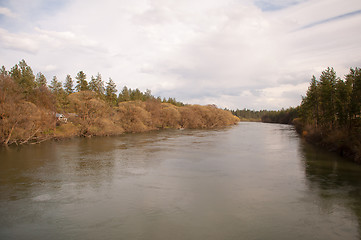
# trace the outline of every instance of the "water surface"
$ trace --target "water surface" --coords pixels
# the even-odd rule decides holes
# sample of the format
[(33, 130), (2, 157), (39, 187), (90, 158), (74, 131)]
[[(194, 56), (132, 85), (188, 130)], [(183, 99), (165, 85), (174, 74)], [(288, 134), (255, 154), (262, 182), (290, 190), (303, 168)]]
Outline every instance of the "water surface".
[(329, 239), (359, 239), (361, 219), (361, 166), (343, 160), (334, 155), (315, 148), (303, 142), (291, 126), (274, 124), (250, 123), (241, 123), (237, 126), (215, 130), (171, 130), (138, 134), (129, 134), (117, 137), (81, 138), (29, 146), (5, 148), (0, 150), (0, 239)]

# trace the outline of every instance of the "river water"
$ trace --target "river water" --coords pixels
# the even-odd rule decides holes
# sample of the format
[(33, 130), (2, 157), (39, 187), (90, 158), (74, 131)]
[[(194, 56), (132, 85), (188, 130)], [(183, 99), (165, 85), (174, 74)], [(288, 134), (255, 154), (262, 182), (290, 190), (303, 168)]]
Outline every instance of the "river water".
[(169, 130), (138, 134), (128, 134), (116, 137), (82, 138), (19, 147), (1, 148), (0, 153), (0, 239), (173, 239), (315, 239), (361, 239), (361, 166), (348, 162), (305, 143), (295, 132), (292, 126), (260, 123), (240, 123), (236, 126), (215, 130)]

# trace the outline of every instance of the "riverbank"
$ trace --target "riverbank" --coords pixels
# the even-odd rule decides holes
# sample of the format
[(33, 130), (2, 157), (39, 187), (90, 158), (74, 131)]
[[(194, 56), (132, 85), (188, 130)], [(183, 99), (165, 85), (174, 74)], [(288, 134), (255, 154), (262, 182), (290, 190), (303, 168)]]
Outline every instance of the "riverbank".
[(361, 162), (361, 136), (356, 132), (350, 132), (346, 129), (335, 129), (328, 131), (323, 131), (310, 125), (306, 125), (301, 123), (300, 119), (294, 119), (293, 123), (297, 132), (308, 142), (312, 144), (327, 150), (338, 154), (341, 156), (360, 164)]
[(21, 100), (14, 108), (25, 105), (32, 108), (25, 108), (16, 115), (11, 114), (11, 110), (9, 107), (9, 120), (14, 119), (13, 124), (3, 125), (1, 140), (3, 145), (17, 145), (38, 143), (52, 139), (61, 139), (75, 137), (82, 137), (103, 136), (120, 135), (124, 133), (134, 133), (151, 131), (161, 129), (209, 129), (222, 127), (236, 124), (240, 120), (228, 111), (220, 109), (213, 105), (202, 106), (200, 105), (194, 105), (176, 106), (172, 104), (160, 102), (154, 99), (146, 101), (128, 101), (119, 103), (118, 106), (111, 106), (101, 99), (95, 93), (88, 91), (74, 93), (69, 95), (68, 113), (55, 114), (35, 105)]
[(77, 83), (74, 91), (72, 78), (68, 75), (64, 84), (58, 81), (55, 75), (50, 85), (47, 85), (45, 77), (40, 73), (35, 77), (30, 67), (23, 60), (9, 71), (3, 67), (0, 76), (0, 145), (14, 145), (33, 144), (52, 139), (60, 139), (81, 136), (85, 137), (117, 135), (129, 133), (143, 132), (166, 128), (179, 129), (185, 128), (192, 129), (208, 129), (222, 127), (235, 124), (240, 120), (229, 111), (223, 110), (213, 105), (202, 106), (185, 104), (172, 98), (167, 99), (153, 96), (150, 90), (142, 92), (138, 89), (132, 90), (125, 86), (117, 97), (115, 84), (110, 78), (105, 87), (100, 74), (95, 77), (91, 76), (91, 81), (87, 83), (85, 73), (80, 71), (76, 77)]

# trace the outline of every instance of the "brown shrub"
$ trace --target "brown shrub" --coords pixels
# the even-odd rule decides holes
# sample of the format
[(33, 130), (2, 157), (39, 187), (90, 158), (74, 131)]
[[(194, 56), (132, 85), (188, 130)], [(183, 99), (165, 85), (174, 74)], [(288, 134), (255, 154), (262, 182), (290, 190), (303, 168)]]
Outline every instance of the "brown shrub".
[[(106, 132), (109, 136), (110, 129), (109, 124), (104, 124), (104, 121), (98, 119), (106, 119), (111, 117), (112, 113), (112, 108), (101, 99), (97, 95), (96, 93), (89, 91), (82, 91), (69, 95), (70, 106), (69, 110), (77, 114), (77, 117), (73, 117), (72, 121), (79, 126), (79, 135), (84, 136), (101, 135)], [(114, 126), (114, 131), (119, 131), (119, 129)], [(103, 129), (104, 126), (107, 126), (107, 128)]]
[(145, 110), (151, 114), (151, 126), (154, 128), (161, 128), (162, 126), (161, 117), (162, 107), (161, 102), (155, 99), (150, 99), (145, 102)]
[(117, 118), (116, 124), (123, 128), (125, 132), (142, 132), (147, 131), (153, 129), (152, 124), (151, 118), (151, 114), (145, 110), (145, 103), (138, 101), (132, 101), (130, 102), (126, 102), (120, 103), (116, 111)]
[(44, 108), (39, 107), (32, 103), (24, 100), (17, 84), (8, 76), (0, 75), (0, 140), (2, 144), (23, 144), (29, 142), (34, 142), (41, 141), (49, 135), (51, 135), (52, 130), (55, 126), (55, 118), (52, 113)]
[(225, 126), (234, 124), (239, 122), (239, 118), (236, 117), (229, 112), (215, 107), (211, 105), (207, 106), (193, 105), (187, 105), (189, 106), (181, 107), (179, 110), (181, 114), (181, 126), (185, 128), (213, 128)]
[(79, 132), (79, 127), (75, 126), (72, 122), (69, 122), (65, 124), (62, 124), (55, 129), (54, 133), (54, 137), (57, 138), (68, 138), (76, 136), (78, 136)]
[(160, 119), (161, 127), (164, 128), (179, 128), (180, 126), (181, 115), (179, 111), (179, 108), (171, 104), (165, 103), (164, 102), (161, 106)]

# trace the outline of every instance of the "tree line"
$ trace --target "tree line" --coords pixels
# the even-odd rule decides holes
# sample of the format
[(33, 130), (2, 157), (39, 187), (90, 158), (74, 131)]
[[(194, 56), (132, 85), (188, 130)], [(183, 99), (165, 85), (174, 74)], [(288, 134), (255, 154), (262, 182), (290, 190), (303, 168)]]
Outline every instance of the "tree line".
[(337, 129), (343, 129), (350, 133), (355, 131), (359, 131), (360, 124), (361, 104), (361, 68), (351, 68), (349, 73), (345, 77), (344, 79), (338, 78), (333, 68), (327, 68), (320, 76), (318, 81), (314, 75), (312, 78), (305, 97), (303, 97), (300, 109), (300, 115), (304, 123), (310, 125), (314, 128), (318, 129), (323, 132), (328, 132)]
[(340, 152), (340, 154), (352, 157), (356, 162), (361, 162), (361, 68), (351, 68), (348, 74), (342, 79), (337, 76), (333, 68), (328, 68), (323, 71), (318, 79), (313, 75), (308, 89), (306, 95), (302, 100), (299, 111), (300, 118), (295, 121), (296, 126), (305, 137), (316, 144), (323, 145), (331, 150)]
[(261, 117), (268, 111), (266, 110), (257, 111), (244, 108), (245, 109), (242, 109), (230, 110), (232, 114), (238, 117), (242, 121), (261, 121)]
[(318, 80), (314, 75), (311, 79), (306, 95), (302, 99), (301, 105), (294, 108), (283, 109), (278, 111), (265, 111), (261, 118), (262, 122), (279, 123), (294, 124), (297, 131), (301, 133), (308, 141), (324, 147), (328, 149), (353, 158), (356, 162), (361, 162), (361, 68), (350, 68), (349, 73), (342, 79), (337, 76), (333, 68), (329, 67), (323, 71)]
[(95, 76), (91, 76), (90, 81), (87, 80), (87, 76), (83, 71), (79, 71), (75, 77), (75, 81), (68, 73), (63, 84), (55, 75), (49, 84), (44, 74), (40, 72), (35, 76), (30, 66), (28, 66), (24, 59), (22, 60), (8, 71), (3, 65), (0, 70), (0, 74), (4, 76), (10, 76), (23, 90), (26, 99), (31, 100), (36, 94), (35, 92), (39, 90), (44, 91), (48, 90), (55, 95), (57, 104), (56, 107), (60, 112), (67, 105), (66, 96), (73, 93), (83, 91), (91, 91), (97, 94), (97, 96), (114, 106), (116, 106), (119, 102), (140, 100), (145, 101), (149, 99), (157, 99), (159, 102), (170, 103), (177, 106), (184, 106), (183, 102), (179, 102), (174, 98), (169, 97), (168, 99), (159, 97), (155, 98), (148, 88), (144, 93), (137, 88), (133, 89), (124, 86), (117, 96), (118, 91), (115, 83), (111, 78), (105, 83), (100, 73)]
[[(49, 85), (43, 73), (34, 74), (30, 66), (23, 60), (7, 71), (3, 65), (0, 71), (0, 144), (6, 145), (13, 144), (37, 143), (48, 139), (77, 136), (114, 135), (126, 132), (139, 132), (165, 128), (211, 128), (235, 124), (239, 119), (235, 117), (229, 112), (212, 106), (186, 105), (173, 98), (163, 99), (154, 97), (149, 89), (143, 92), (138, 89), (133, 90), (124, 86), (118, 95), (115, 83), (111, 78), (105, 83), (100, 74), (91, 77), (89, 83), (83, 71), (78, 72), (74, 81), (71, 76), (67, 75), (64, 83), (60, 82), (55, 75)], [(63, 122), (56, 118), (56, 113), (63, 113), (69, 121)]]
[(229, 110), (231, 111), (233, 115), (237, 116), (242, 121), (255, 121), (269, 123), (271, 123), (292, 124), (293, 120), (298, 117), (298, 115), (299, 107), (293, 108), (291, 107), (287, 109), (276, 110), (278, 111), (266, 110), (261, 110), (259, 111), (247, 109), (245, 108), (241, 110), (240, 109), (234, 110)]

